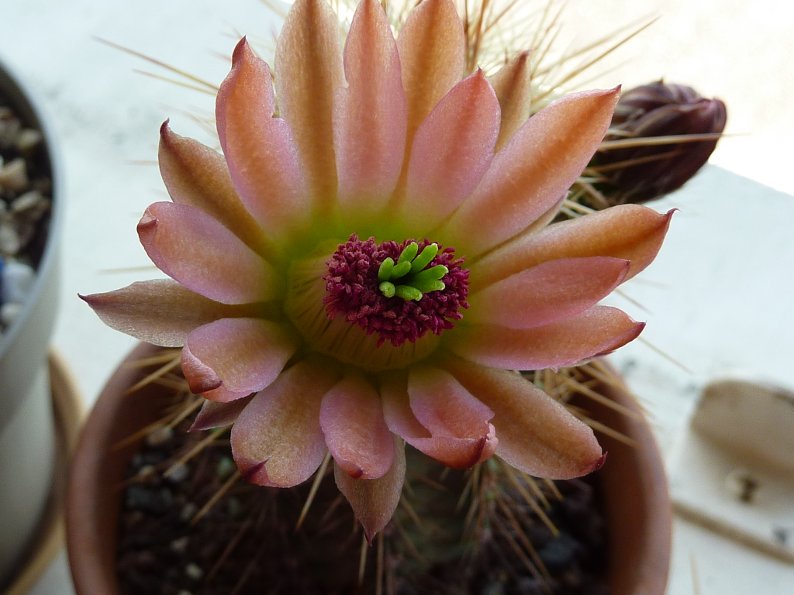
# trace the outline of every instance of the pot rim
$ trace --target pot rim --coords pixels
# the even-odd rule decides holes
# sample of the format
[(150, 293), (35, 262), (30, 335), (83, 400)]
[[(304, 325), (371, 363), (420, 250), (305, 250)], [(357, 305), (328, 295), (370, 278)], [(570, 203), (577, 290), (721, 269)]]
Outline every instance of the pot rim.
[[(136, 442), (121, 449), (107, 450), (132, 432), (116, 426), (119, 421), (127, 422), (127, 427), (137, 429), (147, 424), (134, 399), (140, 403), (162, 389), (151, 384), (133, 395), (125, 395), (124, 390), (142, 378), (147, 372), (129, 365), (164, 348), (141, 343), (133, 350), (111, 377), (98, 399), (86, 423), (71, 465), (68, 484), (66, 513), (67, 549), (74, 585), (78, 595), (119, 595), (115, 566), (117, 518), (120, 505), (120, 492), (114, 488), (121, 480), (124, 468), (109, 471), (113, 462), (129, 460), (129, 455), (138, 447)], [(608, 578), (612, 595), (663, 595), (667, 583), (671, 554), (672, 512), (663, 464), (650, 427), (644, 418), (634, 420), (623, 416), (616, 429), (636, 442), (638, 457), (620, 456), (630, 448), (604, 435), (598, 438), (612, 454), (604, 468), (602, 485), (605, 495), (619, 493), (629, 498), (620, 505), (604, 505), (610, 533)], [(641, 414), (641, 409), (624, 385), (604, 388), (602, 393)], [(626, 482), (606, 479), (611, 476), (617, 478), (617, 472), (629, 472), (639, 480)], [(589, 410), (601, 419), (600, 407), (590, 400)], [(133, 418), (137, 415), (140, 421), (136, 427)]]

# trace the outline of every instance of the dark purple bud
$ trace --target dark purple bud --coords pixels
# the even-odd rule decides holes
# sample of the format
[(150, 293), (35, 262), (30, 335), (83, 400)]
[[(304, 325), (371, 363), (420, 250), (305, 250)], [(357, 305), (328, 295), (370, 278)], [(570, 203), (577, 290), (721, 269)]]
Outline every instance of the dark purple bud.
[[(705, 164), (716, 146), (718, 138), (695, 141), (682, 138), (682, 142), (673, 142), (661, 144), (643, 144), (642, 140), (660, 137), (711, 134), (720, 134), (724, 129), (727, 117), (725, 104), (721, 100), (703, 98), (691, 87), (659, 81), (632, 89), (624, 93), (617, 105), (605, 144), (595, 155), (590, 165), (604, 180), (596, 186), (610, 204), (639, 203), (663, 196), (682, 186)], [(609, 149), (609, 145), (617, 141), (628, 142), (639, 141), (632, 147)]]

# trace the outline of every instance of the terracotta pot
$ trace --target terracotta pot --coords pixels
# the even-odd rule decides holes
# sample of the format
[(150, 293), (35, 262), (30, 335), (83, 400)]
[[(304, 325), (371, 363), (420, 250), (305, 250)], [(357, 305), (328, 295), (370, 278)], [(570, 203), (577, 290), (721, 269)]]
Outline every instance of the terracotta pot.
[[(134, 350), (111, 378), (99, 398), (86, 424), (71, 467), (67, 501), (67, 543), (72, 575), (78, 595), (119, 595), (115, 569), (118, 516), (121, 494), (119, 487), (128, 461), (137, 448), (137, 444), (129, 444), (123, 448), (113, 448), (123, 439), (160, 417), (162, 387), (151, 384), (131, 395), (124, 394), (126, 390), (147, 373), (130, 366), (132, 362), (153, 354), (157, 348), (142, 344)], [(671, 509), (662, 463), (650, 430), (646, 423), (615, 414), (612, 410), (588, 401), (587, 405), (593, 417), (636, 441), (634, 449), (605, 436), (599, 438), (609, 453), (608, 462), (601, 471), (610, 539), (610, 566), (608, 574), (612, 595), (663, 595), (666, 586), (671, 546)], [(639, 410), (626, 391), (603, 388), (601, 392), (627, 407)]]
[(60, 239), (64, 216), (63, 194), (61, 190), (61, 172), (50, 128), (43, 119), (41, 112), (15, 76), (0, 63), (0, 90), (26, 125), (40, 131), (44, 137), (43, 156), (49, 166), (52, 183), (52, 200), (45, 245), (39, 261), (33, 286), (18, 316), (0, 337), (0, 456), (0, 577), (1, 591), (32, 543), (51, 492), (55, 455), (55, 434), (47, 358), (50, 338), (54, 327), (59, 291), (59, 261)]

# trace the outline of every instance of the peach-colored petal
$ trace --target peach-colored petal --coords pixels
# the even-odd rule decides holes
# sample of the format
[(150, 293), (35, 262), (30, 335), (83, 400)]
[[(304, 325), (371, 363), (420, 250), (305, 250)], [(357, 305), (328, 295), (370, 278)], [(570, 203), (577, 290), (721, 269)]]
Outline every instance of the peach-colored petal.
[(122, 289), (104, 293), (81, 296), (108, 326), (146, 342), (166, 347), (181, 347), (188, 333), (197, 327), (220, 318), (243, 315), (248, 312), (246, 308), (226, 305), (210, 300), (187, 289), (169, 278), (134, 283)]
[(372, 479), (381, 477), (387, 473), (392, 464), (394, 449), (391, 435), (384, 421), (380, 397), (374, 387), (360, 375), (350, 374), (338, 382), (324, 397), (320, 413), (320, 422), (327, 445), (337, 465), (353, 478)]
[(189, 430), (190, 431), (198, 431), (211, 429), (230, 425), (234, 423), (242, 410), (246, 407), (253, 397), (253, 395), (228, 402), (219, 402), (204, 400), (202, 406)]
[(594, 305), (610, 293), (623, 281), (630, 265), (629, 261), (614, 257), (590, 257), (558, 259), (543, 263), (497, 282), (469, 297), (470, 308), (466, 311), (466, 321), (477, 324), (489, 324), (515, 328), (530, 328), (544, 325), (580, 313)]
[(140, 240), (148, 255), (157, 267), (189, 289), (215, 301), (229, 304), (259, 302), (271, 299), (277, 290), (276, 280), (272, 267), (231, 232), (210, 215), (195, 207), (167, 202), (151, 204), (146, 210), (137, 227)]
[(457, 84), (435, 107), (417, 130), (410, 156), (405, 199), (401, 203), (400, 219), (419, 232), (431, 230), (456, 209), (477, 185), (490, 164), (499, 130), (499, 105), (493, 90), (480, 70)]
[(393, 444), (394, 456), (389, 470), (381, 477), (377, 479), (357, 479), (353, 478), (337, 464), (334, 465), (334, 475), (337, 487), (350, 503), (356, 517), (362, 525), (367, 540), (371, 545), (374, 535), (384, 528), (392, 517), (400, 499), (405, 476), (406, 464), (405, 460), (404, 445), (399, 438), (393, 437)]
[(475, 291), (506, 277), (543, 262), (559, 258), (594, 256), (607, 256), (629, 260), (631, 265), (626, 278), (631, 278), (650, 264), (658, 252), (666, 234), (673, 211), (663, 215), (641, 205), (622, 205), (571, 220), (551, 225), (538, 233), (524, 234), (470, 265), (471, 277), (471, 290)]
[(288, 122), (295, 138), (309, 187), (320, 210), (330, 207), (328, 200), (336, 195), (337, 182), (332, 121), (336, 91), (343, 85), (344, 78), (338, 21), (327, 2), (316, 0), (296, 0), (288, 14), (277, 42), (275, 60), (277, 75), (275, 85), (281, 114)]
[(308, 202), (295, 144), (286, 121), (281, 118), (274, 117), (275, 105), (270, 71), (266, 63), (257, 57), (244, 37), (234, 50), (231, 70), (219, 89), (216, 102), (216, 120), (219, 137), (235, 188), (248, 209), (270, 235), (278, 235), (299, 228), (306, 223)]
[(467, 391), (448, 373), (436, 367), (418, 365), (410, 368), (408, 380), (408, 390), (411, 408), (418, 421), (434, 435), (444, 435), (462, 437), (473, 436), (481, 437), (489, 434), (488, 422), (494, 414), (491, 410)]
[(335, 108), (334, 128), (340, 205), (374, 214), (384, 207), (396, 184), (401, 171), (406, 135), (406, 102), (402, 84), (400, 64), (397, 47), (386, 16), (377, 0), (364, 0), (359, 6), (353, 19), (345, 47), (344, 64), (348, 87), (340, 92)]
[(286, 327), (266, 320), (250, 318), (220, 319), (196, 329), (188, 335), (182, 353), (182, 368), (192, 392), (203, 395), (208, 399), (223, 402), (233, 400), (263, 389), (276, 379), (297, 348), (298, 341)]
[(484, 365), (516, 370), (531, 370), (572, 366), (594, 356), (608, 353), (636, 338), (644, 328), (644, 324), (634, 321), (619, 309), (603, 306), (595, 306), (580, 314), (545, 326), (527, 329), (513, 329), (499, 326), (483, 325), (461, 326), (456, 329), (454, 337), (449, 339), (449, 349), (463, 357)]
[[(434, 434), (419, 422), (411, 407), (411, 403), (405, 378), (392, 378), (384, 382), (381, 389), (384, 417), (390, 430), (403, 438), (410, 444), (422, 452), (448, 466), (455, 468), (466, 468), (491, 456), (497, 443), (493, 426), (487, 421), (493, 413), (478, 402), (473, 411), (470, 407), (461, 417), (470, 417), (463, 424), (463, 431), (458, 428), (449, 428), (443, 423), (433, 423)], [(416, 390), (413, 399), (419, 401), (418, 408), (427, 410), (428, 406), (421, 403), (424, 398), (441, 398), (438, 394), (421, 394)], [(439, 406), (453, 408), (456, 404), (442, 400)], [(461, 391), (463, 387), (456, 387), (457, 391)], [(467, 398), (463, 401), (473, 402)]]
[(171, 131), (167, 121), (161, 126), (158, 159), (161, 174), (170, 196), (175, 203), (191, 205), (205, 211), (231, 230), (252, 249), (260, 250), (266, 241), (263, 231), (239, 199), (232, 183), (224, 157), (214, 150), (192, 139), (180, 136)]
[(408, 103), (408, 137), (406, 149), (409, 152), (414, 133), (421, 123), (446, 93), (465, 75), (465, 40), (462, 22), (457, 14), (453, 0), (425, 0), (414, 8), (401, 29), (397, 40), (402, 68), (403, 83)]
[(234, 458), (244, 477), (249, 481), (263, 486), (292, 487), (308, 479), (321, 463), (327, 451), (319, 422), (320, 405), (323, 396), (336, 380), (337, 376), (327, 368), (304, 361), (297, 364), (285, 372), (271, 385), (255, 395), (249, 404), (240, 414), (232, 429), (230, 440)]
[(442, 232), (446, 244), (451, 245), (472, 256), (479, 254), (519, 234), (550, 209), (573, 183), (585, 167), (602, 140), (609, 124), (618, 96), (618, 89), (606, 91), (593, 91), (571, 94), (556, 101), (530, 118), (515, 134), (507, 146), (494, 157), (491, 166), (474, 194), (467, 199), (445, 225)]
[(598, 468), (603, 462), (602, 450), (589, 427), (577, 419), (563, 406), (515, 372), (481, 367), (466, 361), (454, 359), (447, 362), (446, 367), (467, 389), (492, 408), (495, 414), (493, 419), (499, 438), (496, 454), (511, 465), (533, 476), (555, 479), (568, 479), (586, 474)]
[(529, 52), (524, 51), (507, 63), (489, 79), (498, 98), (501, 109), (501, 126), (497, 143), (497, 150), (501, 149), (513, 136), (518, 129), (527, 121), (530, 116), (533, 92), (531, 82), (532, 69), (529, 60)]
[(568, 195), (567, 189), (550, 208), (546, 212), (541, 215), (530, 225), (523, 231), (521, 235), (533, 234), (538, 232), (552, 223), (556, 218)]

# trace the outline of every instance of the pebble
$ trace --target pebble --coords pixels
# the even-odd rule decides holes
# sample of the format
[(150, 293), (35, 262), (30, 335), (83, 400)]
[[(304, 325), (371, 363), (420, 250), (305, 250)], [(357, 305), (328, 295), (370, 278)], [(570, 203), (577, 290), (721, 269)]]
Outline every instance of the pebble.
[(163, 444), (171, 439), (173, 435), (173, 429), (167, 426), (160, 426), (146, 437), (146, 444), (150, 446), (155, 446)]
[(177, 464), (169, 468), (166, 478), (173, 483), (179, 483), (185, 480), (189, 475), (189, 470), (188, 466), (182, 463)]
[(0, 169), (0, 189), (5, 189), (13, 192), (17, 192), (23, 190), (28, 186), (29, 182), (27, 174), (27, 168), (24, 159), (20, 158), (16, 158), (3, 165)]
[(179, 517), (181, 521), (187, 522), (191, 520), (195, 515), (198, 511), (198, 507), (194, 504), (188, 501), (181, 509)]
[(216, 473), (218, 478), (223, 479), (229, 476), (233, 472), (236, 470), (236, 466), (232, 458), (228, 457), (222, 457), (218, 462), (216, 468)]
[[(22, 245), (21, 239), (15, 225), (7, 221), (5, 218), (0, 218), (0, 250), (0, 254), (14, 255), (20, 252)], [(0, 217), (4, 214), (0, 213)]]
[(185, 552), (187, 548), (189, 541), (189, 536), (184, 536), (174, 540), (170, 543), (169, 548), (173, 551), (180, 554)]
[(204, 573), (202, 569), (194, 563), (189, 563), (185, 568), (185, 573), (190, 579), (195, 580), (199, 580), (203, 577)]
[(150, 489), (144, 486), (137, 485), (133, 485), (126, 491), (125, 503), (128, 508), (134, 510), (139, 510), (156, 514), (164, 514), (173, 502), (173, 495), (168, 489)]
[(31, 190), (21, 194), (11, 202), (10, 213), (23, 214), (27, 217), (36, 219), (46, 212), (49, 207), (49, 201), (44, 198), (39, 190)]
[(0, 302), (5, 303), (15, 303), (20, 304), (24, 303), (31, 291), (35, 280), (35, 272), (33, 268), (26, 264), (12, 260), (6, 262), (2, 269), (2, 279), (0, 282)]
[(558, 537), (548, 543), (538, 551), (539, 556), (549, 571), (555, 572), (559, 572), (564, 570), (570, 566), (580, 552), (581, 545), (572, 537), (566, 533), (561, 533)]
[(20, 153), (29, 154), (33, 152), (41, 143), (43, 139), (42, 133), (34, 129), (26, 128), (19, 131), (16, 138), (15, 144), (16, 148)]
[(4, 106), (0, 106), (0, 148), (7, 148), (14, 145), (21, 129), (21, 122), (14, 115), (10, 108)]
[(4, 303), (0, 308), (0, 323), (6, 327), (10, 327), (17, 319), (21, 313), (23, 306), (22, 304), (14, 303)]
[(154, 475), (156, 471), (156, 467), (153, 465), (148, 465), (148, 464), (140, 467), (137, 473), (136, 478), (142, 479)]

